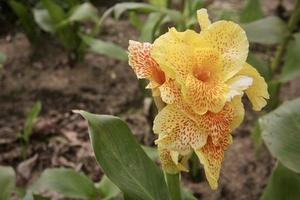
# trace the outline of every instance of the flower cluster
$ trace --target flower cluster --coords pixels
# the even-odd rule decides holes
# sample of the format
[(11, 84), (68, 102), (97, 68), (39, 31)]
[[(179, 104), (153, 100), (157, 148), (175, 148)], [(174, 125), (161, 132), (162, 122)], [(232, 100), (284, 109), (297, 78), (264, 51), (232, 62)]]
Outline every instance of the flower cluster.
[(253, 67), (246, 62), (249, 44), (244, 30), (237, 24), (230, 21), (218, 21), (214, 23), (210, 22), (206, 9), (201, 9), (196, 13), (201, 29), (200, 34), (190, 29), (180, 33), (173, 27), (169, 31), (155, 40), (153, 44), (129, 41), (129, 63), (138, 77), (150, 80), (148, 88), (152, 89), (154, 96), (159, 96), (166, 105), (155, 118), (153, 130), (158, 136), (157, 143), (163, 169), (169, 173), (177, 173), (181, 171), (187, 171), (186, 162), (194, 151), (204, 167), (207, 179), (212, 189), (217, 188), (221, 165), (225, 151), (232, 141), (231, 132), (240, 125), (244, 116), (244, 108), (241, 99), (245, 92), (255, 111), (259, 111), (266, 105), (266, 101), (269, 97), (265, 81)]

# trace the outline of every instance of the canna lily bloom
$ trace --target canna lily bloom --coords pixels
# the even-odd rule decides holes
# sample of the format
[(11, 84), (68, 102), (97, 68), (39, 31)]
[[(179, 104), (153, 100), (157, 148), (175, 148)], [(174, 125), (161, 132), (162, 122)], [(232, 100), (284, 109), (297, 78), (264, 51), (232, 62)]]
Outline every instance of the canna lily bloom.
[(267, 90), (267, 85), (256, 69), (246, 62), (249, 46), (245, 32), (239, 25), (229, 21), (218, 21), (214, 23), (210, 22), (206, 9), (202, 9), (197, 12), (197, 16), (201, 29), (200, 34), (190, 29), (180, 33), (173, 27), (166, 33), (155, 40), (153, 44), (130, 41), (129, 46), (129, 63), (139, 78), (144, 78), (150, 81), (147, 87), (153, 90), (153, 95), (159, 95), (166, 105), (155, 118), (153, 129), (154, 133), (158, 134), (158, 139), (154, 142), (158, 145), (162, 166), (167, 173), (176, 173), (187, 170), (185, 165), (191, 154), (195, 152), (204, 167), (206, 176), (212, 189), (217, 188), (221, 165), (224, 156), (224, 152), (232, 142), (231, 132), (239, 126), (244, 117), (244, 109), (241, 99), (245, 92), (255, 111), (260, 111), (266, 104), (269, 97)]

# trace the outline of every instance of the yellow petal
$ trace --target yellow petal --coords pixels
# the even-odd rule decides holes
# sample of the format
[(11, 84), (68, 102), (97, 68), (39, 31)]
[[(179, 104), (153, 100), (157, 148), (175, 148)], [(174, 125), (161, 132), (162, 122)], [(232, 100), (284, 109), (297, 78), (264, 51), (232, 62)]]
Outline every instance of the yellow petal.
[(243, 75), (251, 77), (253, 79), (253, 83), (245, 92), (247, 95), (249, 99), (252, 104), (253, 110), (258, 111), (260, 111), (267, 103), (266, 99), (269, 99), (269, 97), (267, 85), (263, 77), (261, 76), (260, 75), (256, 69), (250, 65), (246, 63), (243, 67), (238, 73), (237, 75)]
[(160, 37), (154, 41), (153, 47), (151, 51), (151, 55), (154, 59), (160, 66), (167, 76), (173, 79), (176, 79), (177, 82), (184, 82), (185, 78), (195, 65), (195, 57), (193, 51), (194, 48), (199, 46), (200, 38), (199, 34), (194, 31), (190, 30), (186, 30), (185, 32), (177, 32), (175, 28), (171, 28), (168, 32)]
[[(191, 156), (189, 155), (185, 156), (179, 160), (177, 161), (179, 162), (175, 163), (174, 162), (172, 158), (171, 153), (169, 150), (159, 147), (158, 148), (158, 149), (160, 160), (163, 170), (170, 174), (175, 174), (181, 172), (179, 171), (183, 171), (187, 172), (189, 170), (184, 166), (186, 166), (188, 159)], [(174, 156), (174, 153), (173, 154)]]
[(159, 65), (152, 59), (150, 55), (150, 51), (152, 48), (152, 44), (148, 43), (142, 43), (130, 40), (128, 49), (129, 53), (129, 64), (133, 69), (139, 79), (140, 79), (144, 78), (155, 82), (152, 84), (158, 84), (158, 85), (162, 84), (165, 80), (165, 78), (164, 74), (159, 67)]
[(203, 148), (199, 149), (195, 149), (195, 152), (199, 159), (202, 164), (203, 164), (206, 176), (211, 188), (214, 190), (217, 189), (218, 185), (218, 181), (220, 173), (221, 165), (222, 162), (224, 157), (224, 152), (228, 145), (232, 143), (232, 139), (231, 135), (227, 135), (222, 141), (223, 142), (217, 145), (213, 144), (213, 143), (210, 137), (207, 138), (207, 142), (205, 146)]
[(209, 19), (209, 17), (206, 9), (203, 8), (197, 11), (197, 19), (199, 24), (201, 28), (201, 30), (203, 30), (207, 28), (211, 23)]
[(216, 113), (220, 111), (223, 107), (225, 105), (228, 89), (227, 85), (219, 82), (213, 81), (206, 82), (202, 81), (200, 81), (195, 77), (192, 75), (188, 75), (184, 86), (182, 89), (183, 97), (184, 99), (196, 113), (201, 115), (207, 112), (207, 111), (211, 111)]
[(243, 121), (245, 112), (243, 102), (242, 104), (241, 96), (237, 96), (233, 98), (231, 102), (228, 103), (233, 110), (233, 118), (230, 127), (231, 131), (232, 131), (239, 126), (242, 122)]
[(169, 79), (170, 80), (166, 80), (159, 88), (161, 95), (162, 100), (166, 103), (168, 104), (172, 104), (177, 102), (181, 95), (180, 89), (177, 83), (173, 80)]
[(252, 77), (250, 77), (242, 75), (237, 75), (230, 79), (226, 82), (229, 87), (229, 92), (227, 95), (227, 101), (231, 101), (235, 96), (241, 96), (244, 94), (244, 90), (248, 89), (253, 83), (253, 81)]
[(203, 115), (199, 116), (199, 120), (197, 122), (198, 126), (204, 128), (206, 133), (211, 137), (213, 143), (216, 144), (220, 143), (224, 137), (225, 136), (231, 133), (231, 129), (230, 128), (233, 121), (234, 115), (234, 110), (231, 105), (227, 103), (220, 112), (216, 113), (210, 112), (208, 112)]
[(153, 129), (154, 133), (159, 134), (159, 138), (154, 142), (157, 144), (164, 148), (165, 148), (171, 151), (177, 151), (179, 154), (184, 155), (190, 154), (193, 148), (201, 148), (206, 142), (206, 135), (196, 123), (187, 116), (180, 110), (174, 105), (167, 105), (163, 110), (159, 112), (154, 121)]
[(244, 30), (237, 24), (229, 21), (219, 21), (212, 24), (202, 31), (200, 33), (201, 38), (203, 43), (199, 46), (204, 46), (209, 47), (218, 51), (222, 56), (222, 66), (220, 66), (220, 69), (223, 73), (223, 79), (227, 80), (230, 78), (240, 70), (246, 61), (248, 53), (248, 48), (249, 44)]

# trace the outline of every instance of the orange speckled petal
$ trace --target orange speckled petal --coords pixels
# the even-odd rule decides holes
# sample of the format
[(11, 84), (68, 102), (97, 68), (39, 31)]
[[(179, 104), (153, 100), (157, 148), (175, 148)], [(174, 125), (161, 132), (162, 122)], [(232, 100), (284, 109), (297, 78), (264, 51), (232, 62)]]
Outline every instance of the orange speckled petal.
[(262, 76), (260, 76), (260, 75), (256, 69), (249, 64), (247, 62), (243, 67), (238, 73), (237, 75), (243, 75), (248, 76), (253, 78), (253, 83), (245, 92), (247, 95), (252, 104), (253, 110), (258, 111), (260, 111), (267, 103), (266, 99), (269, 99), (269, 95), (268, 91), (267, 84)]
[(185, 85), (182, 89), (183, 97), (184, 99), (196, 113), (201, 115), (207, 112), (207, 111), (211, 111), (216, 113), (220, 111), (223, 107), (225, 105), (227, 92), (228, 92), (228, 88), (226, 84), (221, 83), (213, 81), (205, 82), (200, 81), (197, 79), (192, 75), (188, 75)]
[(195, 61), (193, 51), (194, 48), (199, 46), (200, 38), (199, 34), (194, 31), (190, 30), (186, 30), (185, 32), (177, 32), (175, 28), (171, 28), (169, 31), (154, 41), (152, 50), (151, 51), (151, 55), (154, 59), (160, 66), (167, 76), (173, 79), (180, 83), (184, 82), (185, 78), (195, 65)]
[(202, 31), (201, 30), (200, 34), (203, 44), (202, 42), (201, 46), (206, 46), (218, 50), (222, 57), (222, 66), (220, 66), (220, 70), (224, 74), (223, 76), (224, 82), (230, 78), (240, 70), (246, 61), (248, 53), (248, 49), (249, 45), (246, 35), (245, 31), (237, 24), (229, 21), (219, 21), (212, 24)]
[(207, 142), (205, 146), (203, 148), (199, 149), (195, 149), (195, 152), (199, 159), (202, 164), (203, 164), (207, 180), (208, 180), (210, 186), (213, 190), (217, 189), (218, 185), (218, 181), (220, 173), (221, 166), (224, 156), (224, 152), (228, 146), (232, 143), (232, 137), (229, 133), (224, 139), (223, 137), (222, 143), (217, 145), (214, 145), (210, 137), (207, 138)]
[(165, 79), (164, 73), (160, 70), (159, 65), (152, 59), (150, 55), (150, 51), (152, 48), (152, 44), (148, 43), (142, 43), (130, 40), (128, 49), (129, 53), (129, 64), (133, 69), (139, 79), (140, 79), (144, 78), (155, 82), (152, 84), (158, 84), (158, 85), (163, 83)]
[(233, 121), (234, 115), (234, 110), (231, 105), (228, 102), (219, 113), (208, 112), (206, 113), (200, 117), (198, 122), (198, 126), (205, 128), (206, 132), (211, 138), (213, 143), (216, 144), (220, 143), (224, 137), (225, 136), (229, 134), (230, 134), (231, 130), (230, 128)]
[(201, 148), (206, 142), (207, 135), (199, 128), (195, 122), (188, 117), (180, 110), (174, 105), (167, 105), (163, 110), (159, 112), (154, 121), (153, 129), (154, 133), (159, 134), (159, 138), (154, 142), (162, 147), (173, 151), (177, 151), (179, 154), (184, 155), (191, 153), (192, 148)]
[(166, 80), (159, 88), (161, 95), (162, 100), (166, 103), (168, 104), (172, 104), (177, 102), (181, 95), (180, 89), (177, 83), (173, 80), (169, 79), (170, 80)]
[(206, 29), (210, 24), (211, 26), (211, 20), (210, 22), (209, 17), (206, 9), (203, 8), (197, 11), (197, 19), (199, 24), (201, 28), (201, 30), (202, 30)]
[(158, 146), (158, 150), (161, 163), (163, 170), (170, 174), (175, 174), (180, 172), (181, 171), (186, 171), (187, 173), (188, 169), (184, 166), (186, 166), (188, 159), (190, 156), (191, 155), (184, 156), (176, 165), (174, 162), (172, 158), (171, 153), (169, 150), (159, 147)]

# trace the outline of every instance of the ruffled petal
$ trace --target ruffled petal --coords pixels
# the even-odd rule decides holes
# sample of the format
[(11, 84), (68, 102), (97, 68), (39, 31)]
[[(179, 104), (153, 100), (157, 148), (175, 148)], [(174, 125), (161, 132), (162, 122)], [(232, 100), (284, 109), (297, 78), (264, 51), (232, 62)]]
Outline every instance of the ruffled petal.
[(234, 115), (234, 110), (232, 106), (228, 103), (227, 103), (221, 111), (217, 113), (209, 112), (199, 117), (198, 123), (198, 127), (199, 126), (205, 129), (207, 134), (211, 137), (213, 143), (216, 144), (220, 143), (225, 136), (231, 133), (231, 129), (230, 128), (233, 121)]
[(260, 75), (256, 69), (247, 63), (243, 66), (243, 67), (238, 73), (237, 75), (242, 75), (250, 77), (253, 79), (253, 83), (245, 92), (247, 95), (249, 99), (252, 104), (253, 110), (258, 111), (260, 111), (267, 103), (266, 99), (269, 99), (268, 87), (267, 84), (262, 76), (260, 76)]
[(154, 59), (152, 59), (150, 55), (150, 51), (152, 48), (152, 44), (148, 43), (142, 43), (130, 40), (128, 49), (129, 53), (129, 64), (133, 69), (139, 79), (147, 79), (154, 82), (155, 83), (149, 83), (153, 85), (158, 85), (162, 84), (165, 80), (165, 78), (164, 74), (157, 63), (156, 63)]
[(245, 31), (237, 24), (229, 21), (219, 21), (212, 24), (202, 31), (201, 30), (200, 34), (202, 41), (201, 47), (206, 46), (219, 51), (222, 56), (222, 64), (219, 70), (222, 71), (224, 82), (230, 78), (240, 70), (246, 61), (248, 53), (248, 49), (249, 45), (246, 35)]
[(201, 29), (202, 30), (206, 29), (207, 27), (211, 25), (211, 20), (210, 22), (209, 17), (206, 9), (203, 8), (197, 11), (197, 19)]
[(225, 105), (228, 88), (226, 84), (220, 83), (216, 81), (212, 81), (206, 82), (200, 81), (192, 75), (188, 75), (185, 85), (182, 89), (183, 97), (184, 99), (196, 113), (201, 115), (207, 112), (207, 111), (211, 111), (216, 113), (220, 111), (223, 107)]
[(220, 173), (221, 166), (224, 156), (224, 152), (228, 146), (232, 143), (232, 137), (230, 134), (223, 138), (222, 143), (215, 145), (212, 141), (211, 137), (209, 137), (208, 136), (206, 145), (203, 148), (199, 149), (195, 149), (195, 152), (199, 159), (202, 164), (203, 164), (206, 176), (209, 183), (212, 189), (217, 189), (218, 185), (218, 181)]
[(159, 145), (163, 148), (165, 148), (171, 151), (177, 151), (179, 154), (184, 155), (190, 154), (193, 148), (201, 148), (206, 142), (207, 135), (203, 131), (200, 127), (198, 127), (196, 123), (187, 116), (183, 112), (173, 105), (167, 105), (164, 109), (159, 112), (154, 121), (153, 129), (154, 133), (159, 134), (159, 138), (154, 142)]
[[(183, 171), (187, 172), (188, 170), (186, 167), (187, 162), (190, 156), (190, 155), (185, 156), (180, 159), (180, 161), (178, 157), (178, 160), (175, 164), (174, 159), (173, 157), (172, 159), (172, 155), (171, 151), (168, 150), (163, 148), (158, 147), (158, 149), (160, 160), (163, 170), (170, 174), (175, 174), (181, 172), (179, 171)], [(173, 156), (174, 158), (174, 155)]]
[(151, 55), (154, 59), (160, 66), (167, 76), (173, 79), (180, 83), (184, 82), (186, 76), (190, 73), (192, 69), (196, 64), (195, 57), (193, 51), (194, 48), (199, 46), (200, 38), (199, 34), (191, 30), (188, 30), (184, 32), (177, 32), (175, 28), (171, 28), (168, 32), (160, 37), (154, 41), (153, 47), (151, 51)]
[(235, 96), (241, 96), (244, 94), (244, 90), (248, 89), (251, 85), (252, 85), (253, 81), (252, 77), (251, 77), (240, 75), (236, 76), (235, 76), (225, 83), (228, 85), (229, 85), (229, 92), (227, 95), (227, 101), (231, 101)]

